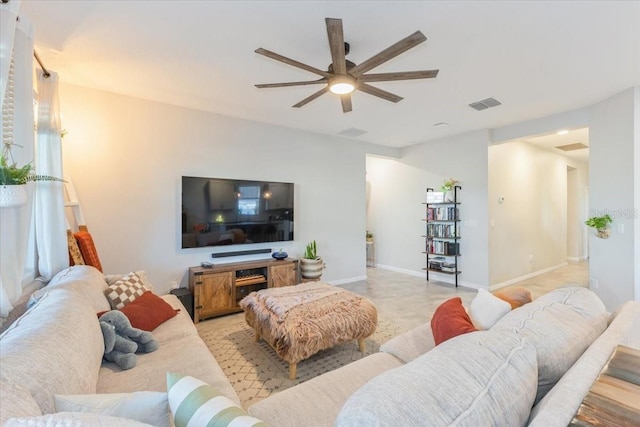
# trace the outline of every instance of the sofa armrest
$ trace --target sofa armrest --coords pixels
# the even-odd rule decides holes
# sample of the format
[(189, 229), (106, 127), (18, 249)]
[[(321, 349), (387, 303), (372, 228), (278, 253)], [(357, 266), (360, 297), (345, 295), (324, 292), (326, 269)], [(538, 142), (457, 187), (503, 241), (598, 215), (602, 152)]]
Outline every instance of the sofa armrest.
[(433, 337), (430, 322), (427, 322), (386, 342), (380, 347), (380, 351), (390, 354), (407, 363), (420, 356), (435, 347), (435, 343)]

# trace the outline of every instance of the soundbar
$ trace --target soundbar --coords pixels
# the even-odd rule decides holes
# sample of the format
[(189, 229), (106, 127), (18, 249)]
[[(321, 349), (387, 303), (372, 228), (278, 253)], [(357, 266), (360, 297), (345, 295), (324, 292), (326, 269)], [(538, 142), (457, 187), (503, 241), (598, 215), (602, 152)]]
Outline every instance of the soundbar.
[(246, 250), (240, 251), (226, 252), (212, 253), (211, 258), (215, 258), (227, 257), (232, 256), (249, 255), (265, 253), (271, 253), (271, 249), (269, 248), (265, 248), (267, 249), (262, 249)]

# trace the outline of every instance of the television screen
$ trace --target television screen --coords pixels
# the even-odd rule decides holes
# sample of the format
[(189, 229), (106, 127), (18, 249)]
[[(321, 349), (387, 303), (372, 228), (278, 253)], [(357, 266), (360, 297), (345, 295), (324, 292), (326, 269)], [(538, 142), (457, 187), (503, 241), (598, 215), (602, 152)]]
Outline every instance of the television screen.
[(192, 177), (182, 176), (182, 248), (234, 245), (269, 242), (293, 241), (293, 229), (294, 183), (236, 180), (216, 178)]

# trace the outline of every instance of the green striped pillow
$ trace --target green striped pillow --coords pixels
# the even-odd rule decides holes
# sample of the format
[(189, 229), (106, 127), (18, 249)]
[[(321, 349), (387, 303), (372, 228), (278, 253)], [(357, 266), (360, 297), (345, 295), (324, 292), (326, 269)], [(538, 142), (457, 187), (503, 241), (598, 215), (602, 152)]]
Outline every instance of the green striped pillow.
[(195, 378), (174, 373), (167, 372), (168, 401), (176, 427), (201, 426), (223, 427), (227, 426), (240, 427), (268, 427), (267, 424), (247, 414), (243, 409), (239, 407), (230, 399), (223, 395), (213, 387)]

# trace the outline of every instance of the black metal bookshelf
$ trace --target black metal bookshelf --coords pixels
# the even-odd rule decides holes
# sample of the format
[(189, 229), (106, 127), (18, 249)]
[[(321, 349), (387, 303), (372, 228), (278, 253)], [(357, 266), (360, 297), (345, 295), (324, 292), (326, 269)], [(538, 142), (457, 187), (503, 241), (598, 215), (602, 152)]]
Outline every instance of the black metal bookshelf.
[[(458, 267), (458, 259), (461, 255), (460, 250), (460, 224), (459, 209), (458, 192), (462, 189), (461, 186), (453, 186), (453, 201), (429, 202), (423, 203), (425, 207), (425, 236), (425, 243), (426, 267), (422, 269), (426, 271), (426, 280), (429, 280), (429, 273), (432, 272), (453, 275), (455, 279), (455, 286), (458, 287), (458, 278), (461, 273)], [(434, 192), (434, 188), (427, 188), (427, 193)]]

